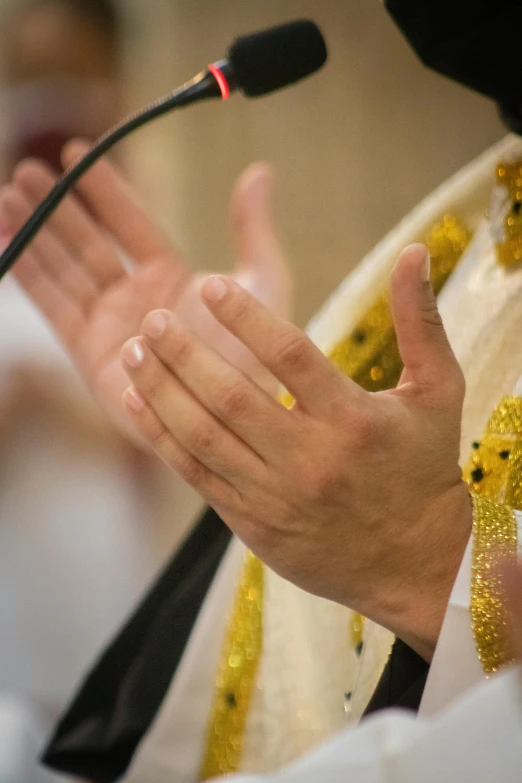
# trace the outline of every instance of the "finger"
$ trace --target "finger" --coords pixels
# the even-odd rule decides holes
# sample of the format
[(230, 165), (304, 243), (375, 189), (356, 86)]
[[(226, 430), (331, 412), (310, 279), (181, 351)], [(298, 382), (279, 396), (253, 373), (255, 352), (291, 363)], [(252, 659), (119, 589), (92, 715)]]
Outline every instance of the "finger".
[(143, 438), (166, 464), (170, 468), (174, 470), (188, 483), (192, 486), (212, 505), (223, 505), (228, 508), (238, 503), (237, 493), (231, 485), (211, 471), (186, 451), (174, 437), (136, 388), (130, 387), (124, 392), (122, 400), (124, 408), (131, 421)]
[[(63, 291), (65, 295), (73, 301), (80, 310), (87, 314), (98, 295), (98, 291), (92, 280), (65, 249), (49, 230), (42, 229), (31, 242), (31, 249), (41, 268)], [(0, 193), (0, 209), (14, 232), (18, 231), (30, 216), (32, 212), (31, 206), (19, 190), (10, 185), (4, 187)]]
[(296, 399), (304, 410), (330, 419), (339, 404), (345, 406), (347, 399), (362, 400), (364, 393), (357, 385), (341, 376), (305, 334), (288, 322), (274, 315), (261, 303), (231, 279), (219, 276), (211, 276), (202, 287), (202, 298), (216, 318), (233, 334), (250, 349), (259, 360), (288, 390)]
[(212, 471), (232, 484), (250, 482), (252, 477), (263, 465), (262, 461), (241, 441), (220, 423), (169, 371), (152, 352), (143, 338), (135, 338), (124, 344), (121, 354), (124, 367), (134, 385), (173, 436), (188, 453)]
[(65, 346), (70, 350), (75, 344), (79, 333), (85, 326), (85, 320), (83, 314), (74, 301), (67, 296), (59, 285), (43, 271), (34, 253), (30, 249), (25, 251), (21, 258), (17, 261), (13, 269), (13, 273), (27, 294), (47, 319)]
[[(75, 254), (78, 263), (82, 264), (94, 281), (99, 289), (103, 289), (119, 280), (125, 273), (114, 248), (86, 210), (73, 195), (68, 195), (47, 222), (48, 226), (60, 240), (65, 247)], [(57, 181), (57, 176), (41, 161), (28, 160), (21, 163), (15, 170), (13, 177), (15, 183), (34, 209), (42, 202)]]
[(407, 381), (431, 392), (450, 392), (453, 397), (456, 386), (459, 390), (458, 399), (463, 395), (463, 385), (462, 374), (449, 343), (438, 309), (436, 299), (429, 281), (429, 255), (425, 246), (417, 244), (410, 246), (403, 251), (394, 268), (391, 279), (392, 309), (400, 353), (405, 369), (401, 382)]
[[(274, 311), (286, 316), (290, 315), (290, 305), (292, 290), (291, 276), (285, 262), (283, 252), (275, 229), (272, 211), (273, 169), (266, 164), (259, 163), (251, 165), (240, 177), (232, 195), (230, 214), (233, 234), (237, 251), (236, 277), (243, 286), (250, 290), (255, 290), (259, 299), (265, 303), (269, 303)], [(250, 282), (253, 276), (256, 283)]]
[(160, 360), (204, 406), (252, 449), (266, 460), (276, 453), (275, 445), (288, 437), (289, 430), (294, 420), (283, 407), (242, 373), (209, 348), (194, 334), (182, 326), (168, 310), (158, 310), (147, 315), (142, 324), (142, 332), (147, 339), (151, 348)]
[[(103, 158), (94, 165), (78, 182), (77, 190), (86, 201), (93, 213), (118, 241), (135, 261), (144, 262), (164, 254), (173, 255), (172, 243), (149, 216), (145, 208), (139, 201), (134, 191), (113, 165), (108, 160)], [(70, 166), (77, 162), (89, 149), (89, 144), (83, 141), (73, 141), (65, 147), (62, 156), (64, 165)], [(179, 255), (173, 259), (179, 263), (181, 269), (185, 267)]]

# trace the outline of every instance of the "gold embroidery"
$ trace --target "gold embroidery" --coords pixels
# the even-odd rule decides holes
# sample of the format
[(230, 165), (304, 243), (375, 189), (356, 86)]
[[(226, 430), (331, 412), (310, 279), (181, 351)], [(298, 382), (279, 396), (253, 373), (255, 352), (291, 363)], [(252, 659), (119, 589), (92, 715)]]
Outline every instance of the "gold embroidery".
[(503, 604), (502, 590), (497, 568), (498, 559), (516, 556), (518, 539), (516, 522), (511, 508), (522, 508), (522, 397), (504, 397), (489, 420), (483, 439), (479, 442), (474, 443), (471, 457), (464, 471), (464, 476), (472, 492), (474, 500), (473, 563), (471, 598), (471, 611), (474, 637), (479, 657), (486, 674), (497, 671), (499, 667), (511, 660), (506, 626), (509, 618)]
[(362, 646), (364, 637), (364, 631), (366, 620), (364, 616), (358, 613), (354, 613), (351, 623), (350, 632), (350, 639), (352, 647), (357, 651)]
[(501, 235), (497, 237), (496, 249), (498, 262), (505, 267), (512, 267), (518, 264), (522, 259), (522, 160), (512, 163), (501, 163), (497, 166), (496, 177), (498, 188), (494, 193), (494, 201), (492, 205), (492, 211), (499, 213), (498, 217), (502, 219), (502, 225)]
[(471, 614), (474, 638), (479, 659), (487, 676), (497, 671), (502, 666), (512, 661), (513, 657), (510, 648), (508, 629), (510, 620), (509, 613), (504, 604), (502, 584), (498, 571), (498, 563), (508, 558), (516, 559), (517, 549), (517, 523), (509, 506), (501, 505), (485, 497), (475, 495), (473, 499), (474, 505), (472, 585), (471, 587)]
[[(262, 649), (262, 614), (263, 574), (262, 564), (251, 554), (243, 571), (223, 649), (210, 717), (201, 780), (239, 770), (247, 716)], [(402, 367), (393, 325), (388, 292), (379, 296), (367, 314), (347, 338), (339, 343), (328, 355), (335, 366), (370, 392), (391, 388), (398, 383)], [(427, 243), (431, 256), (432, 284), (437, 294), (458, 262), (471, 238), (471, 233), (459, 219), (447, 214), (428, 234)], [(355, 649), (361, 648), (365, 619), (359, 615), (354, 615), (350, 631)], [(285, 392), (279, 400), (287, 407), (291, 407), (294, 399)], [(251, 591), (255, 598), (254, 603), (250, 597)]]
[(475, 443), (472, 454), (464, 471), (464, 476), (472, 492), (500, 503), (506, 504), (513, 508), (522, 509), (522, 397), (503, 397), (490, 419), (483, 437), (480, 442)]
[(228, 627), (223, 647), (223, 655), (217, 677), (205, 754), (200, 775), (202, 781), (238, 770), (241, 758), (242, 744), (251, 696), (262, 645), (263, 564), (253, 554), (247, 553), (232, 614), (232, 619)]
[[(339, 343), (328, 356), (339, 370), (358, 383), (366, 390), (375, 392), (392, 388), (397, 385), (403, 368), (395, 335), (388, 291), (381, 295), (347, 338)], [(431, 280), (434, 291), (438, 294), (459, 260), (471, 239), (471, 233), (458, 218), (447, 214), (430, 232), (426, 241), (431, 257)]]

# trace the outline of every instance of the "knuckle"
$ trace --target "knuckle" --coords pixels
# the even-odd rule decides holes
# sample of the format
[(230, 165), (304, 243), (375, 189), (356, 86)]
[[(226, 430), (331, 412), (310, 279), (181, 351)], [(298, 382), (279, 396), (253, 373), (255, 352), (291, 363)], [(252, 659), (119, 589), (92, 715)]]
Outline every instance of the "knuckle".
[(374, 443), (378, 435), (379, 427), (376, 417), (359, 410), (356, 414), (352, 413), (344, 428), (343, 435), (344, 441), (349, 443), (352, 449), (364, 448)]
[(250, 395), (244, 383), (237, 382), (233, 384), (223, 386), (217, 393), (217, 405), (218, 411), (230, 419), (235, 420), (243, 417), (249, 409)]
[(300, 467), (299, 473), (300, 477), (300, 483), (303, 491), (309, 500), (316, 501), (328, 498), (335, 490), (338, 484), (340, 472), (338, 464), (329, 456), (317, 452), (313, 458), (308, 458)]
[(165, 378), (156, 375), (148, 379), (147, 388), (147, 396), (154, 401), (163, 401), (167, 396), (168, 390)]
[(314, 473), (309, 476), (309, 487), (313, 498), (324, 499), (329, 498), (335, 490), (338, 484), (339, 476), (338, 469), (334, 466), (320, 465), (315, 468)]
[(179, 331), (175, 336), (175, 339), (170, 350), (171, 354), (170, 357), (176, 364), (181, 365), (187, 362), (191, 357), (193, 350), (193, 344), (189, 336)]
[(296, 331), (292, 331), (281, 338), (276, 343), (273, 350), (274, 363), (279, 367), (289, 370), (304, 370), (308, 367), (310, 359), (310, 345), (309, 340), (303, 333)]
[(227, 321), (233, 326), (241, 323), (248, 314), (249, 310), (249, 302), (243, 292), (239, 291), (235, 291), (233, 296), (230, 301), (227, 317)]
[(193, 486), (198, 486), (202, 483), (203, 477), (203, 466), (196, 460), (188, 454), (186, 454), (178, 460), (176, 468), (178, 473), (184, 481)]
[(164, 446), (168, 444), (170, 439), (165, 425), (159, 419), (155, 419), (149, 426), (147, 434), (152, 446), (159, 452), (163, 451)]
[(151, 443), (155, 446), (160, 447), (166, 442), (167, 438), (167, 430), (165, 426), (159, 419), (155, 419), (151, 424), (148, 429), (148, 437)]
[(207, 424), (193, 426), (189, 436), (190, 440), (190, 447), (194, 454), (205, 456), (210, 453), (215, 445), (216, 439), (215, 435)]
[(422, 323), (423, 323), (429, 326), (434, 326), (443, 328), (443, 324), (434, 294), (430, 292), (430, 296), (423, 300), (420, 306), (420, 315)]
[(157, 419), (150, 423), (148, 428), (147, 437), (152, 447), (163, 460), (166, 464), (175, 469), (184, 481), (194, 486), (198, 486), (202, 483), (204, 476), (204, 467), (193, 457), (187, 453), (179, 454), (179, 447), (174, 444), (171, 434), (161, 420)]

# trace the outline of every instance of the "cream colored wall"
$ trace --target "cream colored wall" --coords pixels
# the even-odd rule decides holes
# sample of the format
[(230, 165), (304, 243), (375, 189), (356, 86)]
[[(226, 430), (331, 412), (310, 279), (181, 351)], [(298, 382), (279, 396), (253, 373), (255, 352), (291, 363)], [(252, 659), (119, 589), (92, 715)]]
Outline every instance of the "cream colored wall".
[(377, 0), (264, 0), (260, 2), (241, 0), (134, 0), (132, 7), (134, 41), (140, 43), (130, 58), (135, 105), (177, 86), (211, 60), (221, 57), (234, 36), (296, 17), (311, 17), (321, 25), (330, 47), (330, 61), (321, 74), (301, 85), (262, 100), (250, 101), (236, 97), (225, 106), (211, 103), (165, 119), (135, 137), (131, 146), (134, 170), (157, 212), (196, 265), (224, 268), (231, 258), (226, 222), (226, 202), (235, 177), (253, 159), (273, 161), (279, 174), (278, 217), (297, 283), (297, 320), (303, 324), (331, 290), (385, 232), (439, 182), (504, 134), (493, 105), (421, 67)]

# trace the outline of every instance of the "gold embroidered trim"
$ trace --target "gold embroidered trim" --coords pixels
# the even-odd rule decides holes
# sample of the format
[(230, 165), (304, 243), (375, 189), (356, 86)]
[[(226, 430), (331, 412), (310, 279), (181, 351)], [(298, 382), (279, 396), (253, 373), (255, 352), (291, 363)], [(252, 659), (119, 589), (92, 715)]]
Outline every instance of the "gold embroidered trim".
[(217, 677), (205, 752), (199, 779), (207, 780), (239, 769), (246, 722), (262, 644), (263, 564), (250, 551), (246, 557), (232, 613), (232, 618), (227, 630), (223, 648), (223, 655)]
[(471, 614), (473, 631), (478, 657), (487, 676), (494, 673), (502, 666), (512, 661), (508, 629), (509, 625), (509, 613), (504, 604), (502, 585), (498, 570), (498, 562), (516, 558), (518, 545), (517, 526), (514, 514), (508, 506), (501, 505), (486, 497), (473, 495), (474, 514), (473, 533), (473, 557), (471, 599)]
[(522, 509), (522, 397), (506, 396), (500, 402), (490, 419), (482, 439), (474, 444), (471, 456), (464, 470), (464, 477), (473, 493), (517, 509)]
[[(395, 334), (388, 290), (376, 300), (348, 337), (341, 341), (329, 354), (329, 358), (338, 369), (368, 391), (375, 392), (392, 388), (397, 385), (402, 371), (402, 363)], [(452, 215), (447, 215), (433, 227), (426, 238), (426, 243), (431, 255), (431, 280), (434, 292), (438, 294), (458, 262), (471, 239), (471, 233), (460, 219)]]
[[(239, 770), (246, 722), (262, 649), (262, 620), (263, 566), (253, 555), (249, 555), (243, 571), (224, 645), (215, 688), (200, 779), (204, 780)], [(348, 337), (340, 342), (329, 354), (329, 358), (339, 370), (352, 378), (368, 391), (377, 391), (394, 387), (398, 382), (402, 367), (393, 325), (388, 292), (379, 296), (366, 315)], [(455, 216), (447, 215), (429, 231), (426, 242), (431, 255), (432, 285), (437, 294), (461, 258), (472, 236), (466, 226)], [(358, 648), (362, 641), (365, 619), (357, 614), (350, 630), (354, 647)], [(290, 408), (294, 401), (289, 394), (283, 393), (280, 398), (282, 404)]]
[(522, 436), (522, 398), (517, 396), (506, 396), (501, 399), (499, 404), (489, 420), (486, 431), (488, 433), (508, 434), (513, 435)]
[(361, 648), (364, 640), (364, 631), (366, 622), (366, 618), (359, 613), (354, 612), (350, 626), (350, 641), (353, 649), (357, 651)]
[(508, 395), (502, 399), (490, 418), (482, 439), (474, 443), (472, 453), (464, 472), (464, 477), (470, 488), (474, 502), (473, 563), (471, 598), (471, 612), (474, 637), (479, 657), (486, 674), (497, 671), (499, 667), (511, 660), (506, 626), (509, 618), (503, 604), (503, 595), (497, 567), (498, 560), (517, 556), (518, 532), (512, 508), (522, 508), (522, 398)]
[(496, 178), (499, 190), (503, 189), (505, 194), (503, 198), (495, 193), (496, 200), (502, 199), (503, 225), (502, 230), (502, 241), (498, 241), (496, 245), (498, 263), (508, 268), (514, 266), (522, 261), (522, 160), (511, 163), (499, 163), (496, 170)]

